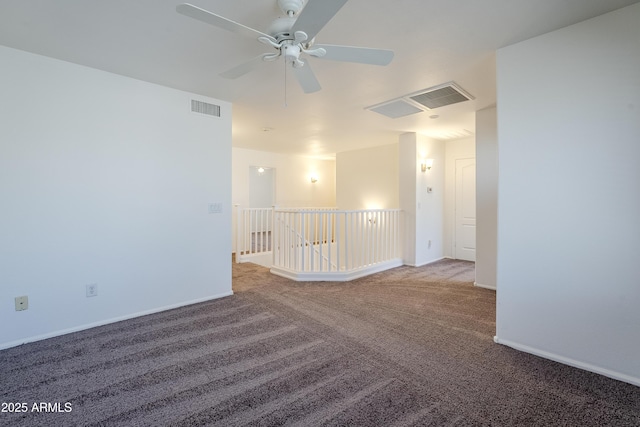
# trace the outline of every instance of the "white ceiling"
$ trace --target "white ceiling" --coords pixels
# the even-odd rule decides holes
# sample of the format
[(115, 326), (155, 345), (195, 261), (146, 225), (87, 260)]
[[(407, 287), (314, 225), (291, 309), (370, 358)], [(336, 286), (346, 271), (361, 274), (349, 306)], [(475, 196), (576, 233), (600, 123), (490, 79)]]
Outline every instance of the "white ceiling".
[[(1, 0), (0, 5), (0, 44), (179, 89), (233, 102), (233, 144), (237, 147), (331, 158), (336, 152), (394, 143), (403, 132), (419, 132), (438, 139), (458, 138), (475, 131), (475, 111), (495, 104), (495, 51), (499, 48), (638, 2), (629, 0), (350, 0), (316, 37), (317, 43), (383, 48), (395, 51), (394, 60), (387, 67), (337, 62), (312, 58), (310, 62), (324, 90), (304, 95), (290, 72), (285, 80), (284, 62), (263, 63), (261, 68), (235, 80), (222, 79), (217, 74), (268, 50), (262, 44), (178, 14), (174, 9), (180, 0)], [(474, 100), (393, 120), (364, 109), (368, 106), (453, 80), (474, 96)], [(192, 4), (264, 32), (270, 22), (281, 14), (274, 0), (187, 0)]]

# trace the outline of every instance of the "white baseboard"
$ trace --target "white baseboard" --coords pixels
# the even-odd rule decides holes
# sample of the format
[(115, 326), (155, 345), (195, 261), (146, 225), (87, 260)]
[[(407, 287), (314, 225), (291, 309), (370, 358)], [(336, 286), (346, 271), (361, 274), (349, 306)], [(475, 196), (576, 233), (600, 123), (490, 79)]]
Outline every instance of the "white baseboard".
[(431, 260), (427, 261), (423, 263), (417, 264), (413, 264), (405, 263), (403, 264), (409, 266), (414, 267), (420, 267), (428, 265), (448, 258), (449, 257), (441, 257)]
[(482, 288), (496, 291), (497, 290), (496, 285), (486, 285), (475, 282), (474, 281), (474, 286)]
[(614, 371), (570, 358), (562, 356), (515, 342), (498, 338), (498, 336), (494, 336), (494, 342), (528, 353), (561, 363), (605, 376), (611, 378), (638, 386), (640, 386), (640, 377), (636, 377)]
[(236, 256), (236, 262), (241, 263), (250, 262), (256, 264), (269, 268), (273, 265), (273, 256), (272, 252), (266, 252), (262, 253)]
[(233, 291), (227, 292), (199, 299), (183, 302), (162, 307), (104, 320), (71, 328), (66, 329), (29, 337), (5, 343), (0, 343), (0, 350), (1, 350), (25, 344), (72, 333), (126, 320), (147, 315), (195, 304), (233, 295)]
[(404, 265), (401, 259), (395, 259), (359, 269), (346, 272), (335, 271), (331, 272), (298, 272), (276, 267), (272, 267), (270, 271), (273, 274), (296, 281), (337, 281), (341, 282), (348, 281)]
[(440, 258), (433, 259), (419, 264), (418, 267), (425, 266), (430, 264), (435, 263), (444, 259), (446, 258), (444, 257), (438, 257)]

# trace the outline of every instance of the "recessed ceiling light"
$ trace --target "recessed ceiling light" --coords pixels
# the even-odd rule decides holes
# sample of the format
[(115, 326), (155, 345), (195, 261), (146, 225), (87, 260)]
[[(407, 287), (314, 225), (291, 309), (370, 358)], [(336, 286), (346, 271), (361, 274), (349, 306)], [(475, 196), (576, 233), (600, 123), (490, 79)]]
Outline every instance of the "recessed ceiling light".
[(434, 115), (430, 115), (429, 118), (431, 119), (435, 119), (439, 118), (439, 115), (435, 114)]

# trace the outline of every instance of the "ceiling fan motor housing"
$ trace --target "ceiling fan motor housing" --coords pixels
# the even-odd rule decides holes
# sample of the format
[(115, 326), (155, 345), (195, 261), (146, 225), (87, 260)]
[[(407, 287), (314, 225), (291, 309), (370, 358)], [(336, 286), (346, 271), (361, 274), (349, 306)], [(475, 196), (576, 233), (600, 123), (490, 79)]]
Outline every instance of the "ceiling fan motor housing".
[(267, 31), (267, 33), (273, 37), (279, 42), (286, 39), (294, 39), (293, 34), (291, 34), (291, 29), (296, 19), (295, 17), (290, 17), (280, 17), (274, 20), (270, 25)]

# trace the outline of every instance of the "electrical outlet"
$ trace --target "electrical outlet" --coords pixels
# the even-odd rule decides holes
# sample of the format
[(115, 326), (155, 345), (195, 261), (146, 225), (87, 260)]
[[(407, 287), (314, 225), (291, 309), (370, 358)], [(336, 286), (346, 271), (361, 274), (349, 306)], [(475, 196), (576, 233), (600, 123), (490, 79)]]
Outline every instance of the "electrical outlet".
[(96, 284), (87, 284), (86, 287), (86, 297), (94, 297), (98, 295), (98, 285)]
[(222, 203), (218, 202), (216, 203), (210, 203), (208, 206), (208, 212), (211, 214), (217, 213), (221, 213), (222, 211)]
[(15, 309), (16, 311), (20, 311), (27, 310), (28, 308), (28, 296), (21, 296), (15, 298)]

